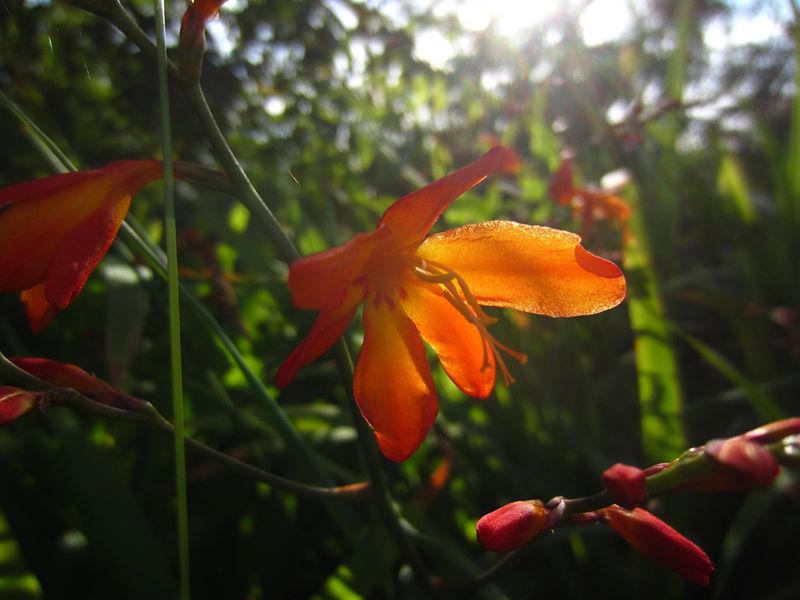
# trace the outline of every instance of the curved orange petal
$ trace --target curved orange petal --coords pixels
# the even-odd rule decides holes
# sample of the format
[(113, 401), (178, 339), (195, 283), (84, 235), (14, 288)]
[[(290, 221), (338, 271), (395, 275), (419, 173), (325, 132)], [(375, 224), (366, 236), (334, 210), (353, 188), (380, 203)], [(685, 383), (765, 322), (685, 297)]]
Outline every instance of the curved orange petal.
[(389, 233), (384, 227), (369, 234), (359, 234), (347, 242), (336, 247), (301, 258), (290, 265), (288, 282), (292, 295), (293, 304), (299, 308), (322, 309), (339, 303), (346, 294), (349, 287), (362, 272), (374, 249)]
[(385, 300), (378, 303), (371, 300), (365, 306), (363, 318), (365, 337), (354, 375), (354, 396), (363, 416), (373, 429), (380, 449), (386, 458), (398, 462), (406, 460), (420, 445), (432, 426), (438, 411), (438, 404), (433, 382), (420, 335), (409, 318), (402, 312), (397, 304), (388, 305)]
[[(48, 301), (58, 310), (62, 310), (68, 306), (80, 292), (91, 274), (109, 249), (130, 206), (131, 196), (127, 194), (120, 197), (111, 197), (106, 203), (80, 223), (65, 237), (56, 250), (47, 272), (45, 290)], [(114, 192), (109, 196), (116, 196)]]
[(289, 384), (299, 369), (322, 355), (346, 330), (355, 313), (356, 309), (363, 298), (363, 289), (352, 285), (346, 296), (339, 304), (322, 310), (319, 314), (309, 333), (283, 362), (280, 366), (275, 377), (276, 385), (282, 388)]
[(395, 201), (386, 211), (379, 222), (379, 227), (385, 225), (391, 230), (393, 237), (411, 245), (420, 242), (427, 234), (437, 219), (453, 200), (479, 183), (489, 175), (503, 169), (514, 161), (514, 155), (505, 147), (499, 146), (490, 150), (477, 160), (458, 170), (438, 180)]
[(45, 284), (42, 283), (32, 288), (21, 292), (20, 297), (24, 305), (30, 328), (35, 333), (41, 332), (49, 323), (58, 311), (48, 301), (45, 294)]
[(614, 307), (624, 299), (626, 287), (625, 280), (619, 268), (613, 263), (589, 253), (579, 243), (581, 238), (575, 234), (545, 227), (520, 224), (506, 221), (492, 221), (465, 226), (429, 237), (417, 250), (418, 257), (445, 265), (463, 277), (479, 302), (483, 305), (509, 307), (522, 311), (556, 317), (575, 316), (597, 313)]
[(405, 312), (415, 325), (425, 341), (434, 348), (445, 371), (454, 383), (465, 393), (473, 397), (484, 398), (490, 394), (495, 382), (495, 365), (494, 356), (488, 344), (475, 326), (432, 286), (410, 285), (403, 288), (408, 293), (402, 302)]

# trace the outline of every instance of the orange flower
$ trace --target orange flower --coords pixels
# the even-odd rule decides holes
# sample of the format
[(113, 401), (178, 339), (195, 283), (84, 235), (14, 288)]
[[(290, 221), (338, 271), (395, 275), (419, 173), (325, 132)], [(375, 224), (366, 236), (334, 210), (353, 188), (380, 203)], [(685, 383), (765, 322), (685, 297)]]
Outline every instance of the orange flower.
[(513, 380), (502, 358), (502, 351), (523, 362), (526, 357), (503, 346), (486, 329), (495, 320), (486, 315), (479, 305), (506, 307), (551, 316), (573, 316), (597, 313), (617, 305), (625, 296), (625, 281), (617, 266), (582, 249), (578, 235), (543, 227), (500, 221), (469, 225), (426, 238), (430, 229), (451, 201), (514, 159), (504, 147), (496, 147), (468, 166), (405, 196), (389, 207), (372, 233), (359, 235), (341, 246), (300, 259), (290, 266), (289, 284), (296, 307), (321, 311), (310, 332), (279, 368), (275, 379), (280, 388), (288, 384), (299, 369), (324, 353), (346, 329), (358, 306), (363, 302), (364, 343), (355, 369), (354, 395), (361, 412), (374, 431), (382, 453), (391, 460), (404, 461), (417, 449), (432, 425), (439, 409), (422, 338), (435, 349), (447, 374), (464, 393), (481, 399), (491, 394), (497, 366), (507, 383)]
[(573, 214), (582, 221), (582, 235), (588, 236), (594, 225), (595, 221), (617, 221), (624, 239), (628, 237), (628, 224), (631, 214), (631, 207), (616, 195), (618, 189), (600, 189), (593, 187), (575, 187), (573, 182), (572, 161), (571, 154), (566, 153), (562, 155), (561, 164), (551, 180), (549, 187), (549, 193), (559, 204), (564, 205), (572, 204)]
[(710, 576), (714, 569), (712, 562), (702, 549), (664, 522), (643, 509), (625, 510), (615, 504), (599, 511), (604, 520), (628, 543), (653, 561), (677, 573), (691, 582), (702, 585), (709, 585)]
[(153, 160), (114, 162), (102, 168), (54, 176), (11, 186), (0, 190), (0, 292), (20, 292), (31, 327), (35, 332), (41, 331), (58, 311), (67, 307), (81, 291), (89, 276), (108, 250), (128, 210), (132, 197), (141, 186), (160, 177), (162, 172), (161, 162)]

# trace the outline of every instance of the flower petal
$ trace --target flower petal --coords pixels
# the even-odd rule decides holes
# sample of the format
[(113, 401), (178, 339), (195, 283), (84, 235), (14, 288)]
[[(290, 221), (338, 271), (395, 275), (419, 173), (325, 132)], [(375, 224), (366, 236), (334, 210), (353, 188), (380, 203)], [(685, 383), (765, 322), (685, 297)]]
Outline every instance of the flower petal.
[(625, 280), (619, 268), (613, 263), (587, 252), (580, 244), (580, 237), (575, 234), (546, 227), (527, 225), (505, 221), (491, 221), (462, 227), (427, 238), (416, 252), (420, 257), (443, 264), (463, 277), (479, 302), (484, 305), (508, 307), (527, 312), (557, 317), (593, 314), (614, 307), (624, 299), (626, 287)]
[(499, 146), (490, 150), (474, 162), (436, 181), (397, 200), (386, 211), (379, 222), (378, 226), (386, 225), (396, 238), (410, 245), (415, 245), (423, 239), (441, 214), (454, 199), (479, 183), (489, 175), (503, 169), (514, 160), (514, 155), (505, 147)]
[(39, 333), (48, 325), (57, 312), (57, 311), (48, 301), (45, 294), (45, 284), (41, 283), (32, 288), (23, 291), (20, 295), (21, 301), (23, 302), (30, 327), (33, 333)]
[(62, 310), (68, 306), (80, 292), (91, 274), (105, 255), (114, 239), (130, 205), (131, 195), (127, 193), (117, 196), (121, 190), (114, 190), (105, 203), (74, 228), (63, 240), (56, 250), (47, 271), (45, 291), (48, 301), (58, 310)]
[(322, 309), (339, 303), (346, 294), (348, 288), (362, 271), (376, 246), (387, 237), (388, 230), (382, 228), (370, 234), (360, 234), (342, 245), (301, 258), (290, 265), (288, 281), (294, 305), (299, 308), (314, 309)]
[(96, 169), (92, 170), (82, 171), (56, 175), (32, 181), (23, 182), (0, 189), (0, 207), (44, 196), (49, 196), (71, 187), (81, 184), (87, 180), (102, 176), (101, 170)]
[(475, 326), (466, 319), (454, 306), (432, 287), (420, 285), (409, 285), (404, 288), (407, 294), (402, 301), (403, 308), (426, 342), (434, 348), (445, 371), (454, 383), (465, 393), (473, 397), (484, 398), (490, 394), (495, 382), (495, 365), (494, 356), (490, 348)]
[(276, 385), (282, 388), (289, 384), (299, 369), (322, 355), (346, 330), (355, 313), (356, 309), (363, 298), (363, 290), (355, 286), (351, 286), (346, 297), (339, 304), (322, 310), (319, 314), (309, 333), (284, 361), (280, 366), (275, 377)]
[(354, 380), (354, 396), (363, 416), (374, 430), (379, 447), (384, 456), (396, 462), (404, 461), (418, 448), (432, 426), (438, 411), (438, 404), (433, 382), (420, 335), (409, 318), (394, 304), (390, 305), (385, 301), (378, 302), (370, 301), (365, 306), (363, 318), (365, 338), (356, 366)]

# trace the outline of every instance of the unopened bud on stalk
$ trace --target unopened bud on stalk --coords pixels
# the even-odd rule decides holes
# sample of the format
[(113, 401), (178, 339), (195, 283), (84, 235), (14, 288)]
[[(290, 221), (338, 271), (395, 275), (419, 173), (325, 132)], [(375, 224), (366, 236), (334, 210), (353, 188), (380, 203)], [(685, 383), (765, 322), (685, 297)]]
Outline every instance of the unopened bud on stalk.
[(603, 472), (603, 481), (609, 496), (613, 502), (627, 509), (631, 509), (643, 503), (647, 498), (646, 481), (646, 474), (643, 470), (633, 466), (617, 463)]
[(181, 73), (188, 78), (194, 80), (199, 80), (205, 46), (205, 27), (208, 21), (215, 17), (225, 0), (195, 0), (190, 2), (182, 19), (179, 43)]
[(544, 529), (548, 521), (548, 510), (541, 501), (537, 500), (529, 501), (516, 501), (506, 505), (482, 517), (476, 525), (477, 538), (480, 544), (488, 550), (500, 553), (506, 553), (518, 549), (535, 537)]

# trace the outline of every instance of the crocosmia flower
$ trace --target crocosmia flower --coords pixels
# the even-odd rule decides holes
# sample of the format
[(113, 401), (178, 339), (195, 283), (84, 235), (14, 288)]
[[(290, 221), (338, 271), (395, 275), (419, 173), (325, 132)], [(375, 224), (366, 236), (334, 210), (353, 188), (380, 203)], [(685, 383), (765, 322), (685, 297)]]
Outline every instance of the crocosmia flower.
[(422, 443), (438, 412), (437, 398), (422, 339), (435, 350), (446, 373), (464, 393), (482, 399), (493, 390), (497, 368), (507, 383), (513, 380), (502, 355), (507, 354), (524, 363), (525, 356), (499, 343), (487, 329), (494, 321), (480, 306), (497, 306), (556, 317), (584, 315), (600, 312), (618, 304), (625, 296), (625, 281), (618, 267), (584, 250), (577, 234), (500, 220), (465, 226), (427, 237), (430, 229), (451, 201), (514, 159), (504, 147), (496, 147), (468, 166), (399, 199), (386, 210), (373, 233), (363, 234), (338, 247), (298, 260), (290, 266), (289, 285), (295, 306), (320, 311), (311, 331), (280, 367), (275, 378), (279, 387), (287, 386), (299, 369), (324, 353), (347, 328), (359, 305), (363, 304), (364, 342), (355, 368), (354, 397), (364, 417), (372, 427), (382, 453), (391, 460), (404, 461)]
[(627, 542), (656, 563), (677, 573), (689, 581), (702, 585), (708, 585), (714, 566), (704, 551), (695, 544), (666, 523), (647, 511), (640, 508), (627, 510), (616, 505), (613, 505), (599, 511), (603, 519)]
[(128, 210), (132, 197), (143, 185), (160, 177), (162, 172), (161, 162), (153, 160), (115, 162), (101, 168), (53, 176), (0, 189), (0, 292), (20, 292), (31, 327), (34, 331), (41, 331), (57, 312), (67, 307), (81, 291), (89, 276), (108, 250)]

